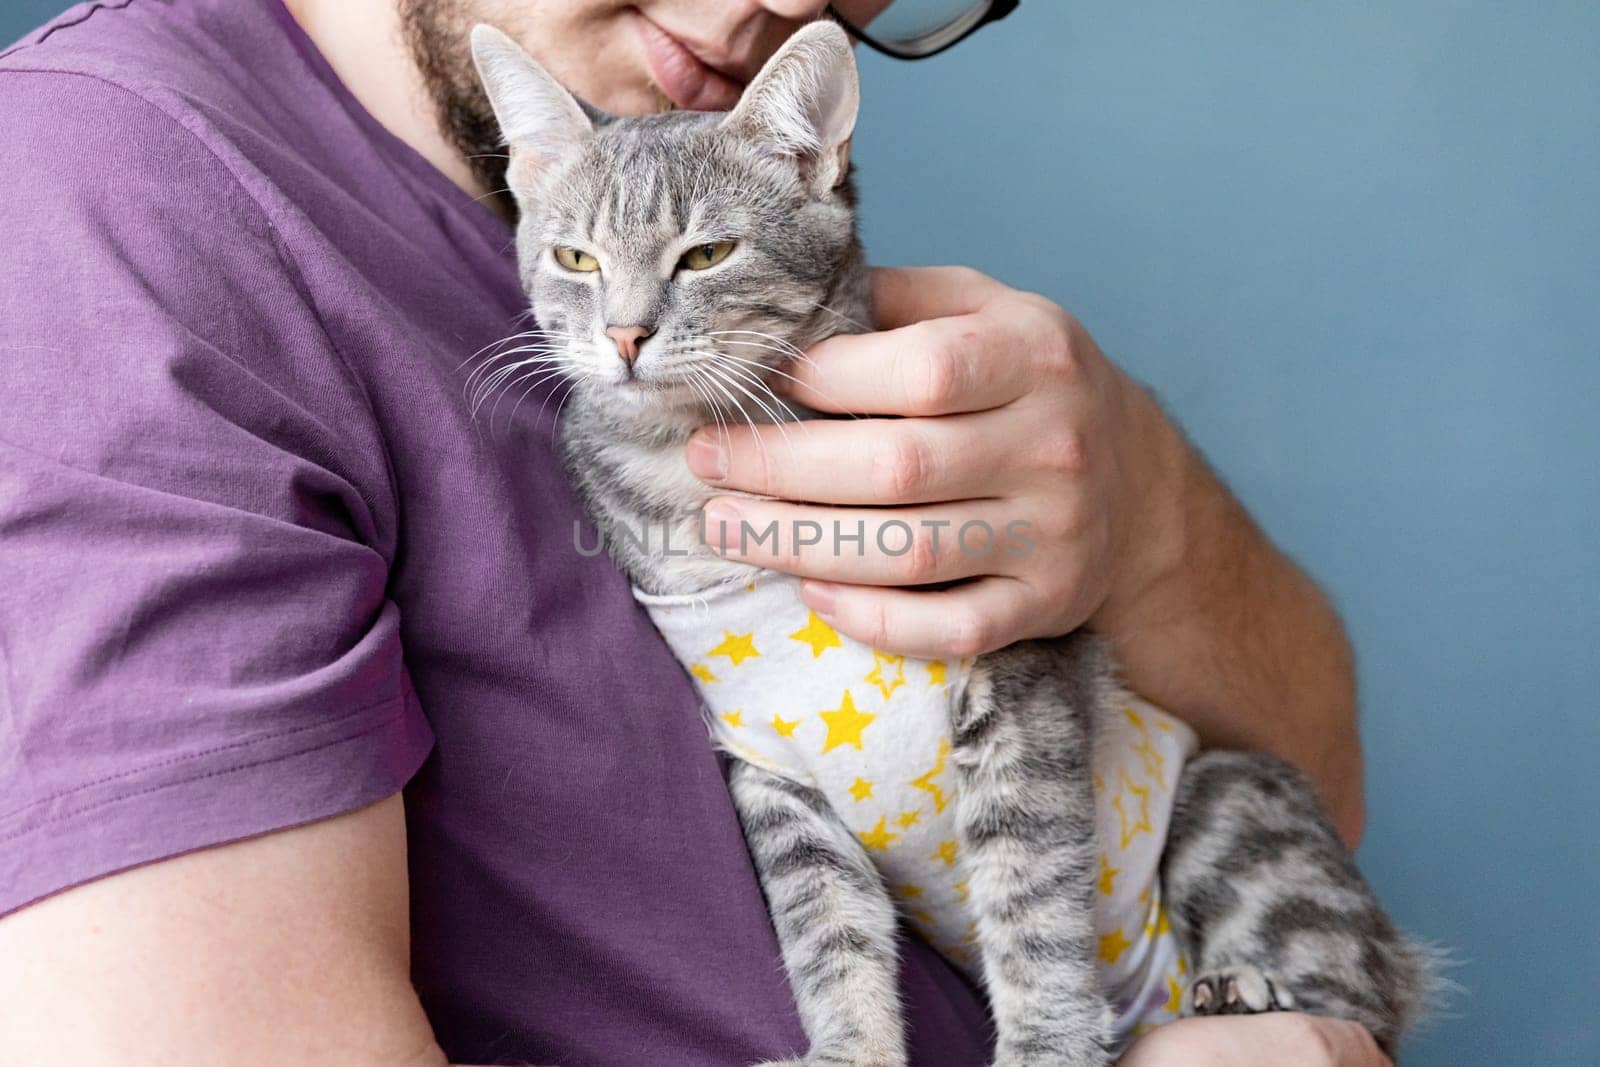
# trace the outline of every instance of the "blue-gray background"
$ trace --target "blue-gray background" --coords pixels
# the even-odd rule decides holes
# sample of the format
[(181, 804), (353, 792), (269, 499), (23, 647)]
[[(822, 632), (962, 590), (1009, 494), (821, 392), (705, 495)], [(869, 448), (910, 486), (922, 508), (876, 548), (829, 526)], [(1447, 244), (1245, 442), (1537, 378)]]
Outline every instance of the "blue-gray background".
[[(857, 143), (870, 249), (878, 262), (964, 262), (1050, 296), (1080, 315), (1111, 356), (1151, 384), (1271, 533), (1334, 594), (1359, 653), (1369, 776), (1369, 826), (1360, 859), (1400, 921), (1459, 957), (1455, 1010), (1412, 1044), (1411, 1065), (1600, 1064), (1600, 557), (1600, 6), (1595, 0), (1349, 0), (1337, 5), (1235, 0), (1027, 0), (1016, 15), (942, 58), (914, 65), (864, 58), (865, 111)], [(4, 0), (0, 38), (9, 40), (65, 5), (47, 0)]]

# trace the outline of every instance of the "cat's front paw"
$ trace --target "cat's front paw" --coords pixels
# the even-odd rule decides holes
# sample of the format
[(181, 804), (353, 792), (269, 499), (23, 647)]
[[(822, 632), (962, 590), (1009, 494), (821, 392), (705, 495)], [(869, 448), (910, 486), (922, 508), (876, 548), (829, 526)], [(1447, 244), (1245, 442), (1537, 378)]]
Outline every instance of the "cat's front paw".
[(1183, 1014), (1191, 1016), (1237, 1014), (1250, 1014), (1292, 1009), (1295, 1003), (1293, 995), (1284, 985), (1249, 964), (1239, 964), (1226, 967), (1200, 975), (1190, 984), (1183, 1001)]

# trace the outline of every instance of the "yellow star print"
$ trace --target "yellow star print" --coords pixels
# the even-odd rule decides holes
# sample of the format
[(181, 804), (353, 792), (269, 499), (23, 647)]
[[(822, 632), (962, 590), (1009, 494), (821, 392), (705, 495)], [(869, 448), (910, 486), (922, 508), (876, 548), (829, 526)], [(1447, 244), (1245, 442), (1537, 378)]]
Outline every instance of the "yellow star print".
[(924, 774), (912, 780), (910, 784), (915, 788), (928, 792), (933, 798), (936, 813), (942, 813), (953, 794), (948, 796), (934, 780), (943, 773), (950, 750), (950, 741), (942, 737), (939, 743), (936, 762), (933, 768)]
[(957, 896), (958, 902), (965, 903), (968, 901), (970, 894), (968, 883), (964, 880), (953, 884), (952, 888), (956, 892)]
[(849, 744), (862, 751), (862, 733), (878, 716), (858, 711), (848, 688), (843, 694), (841, 706), (837, 709), (819, 713), (828, 730), (822, 749), (824, 754), (839, 746)]
[(1181, 1010), (1182, 1004), (1182, 987), (1175, 977), (1168, 976), (1166, 980), (1169, 996), (1164, 1005), (1164, 1010), (1177, 1015)]
[(784, 737), (792, 737), (795, 731), (800, 724), (802, 720), (785, 720), (775, 714), (770, 724), (776, 733)]
[(915, 899), (923, 897), (923, 889), (915, 885), (905, 885), (900, 887), (898, 891), (901, 896), (908, 899)]
[(897, 817), (896, 821), (902, 829), (909, 829), (917, 823), (921, 814), (921, 809), (903, 812)]
[(708, 666), (704, 664), (696, 663), (689, 668), (690, 673), (697, 679), (704, 683), (713, 683), (719, 680), (713, 673)]
[(1130, 706), (1124, 706), (1123, 711), (1130, 724), (1144, 735), (1146, 728), (1143, 718)]
[(1110, 896), (1114, 891), (1114, 878), (1121, 873), (1119, 869), (1111, 867), (1107, 856), (1103, 852), (1100, 858), (1100, 869), (1098, 879), (1099, 893)]
[(848, 790), (858, 803), (872, 797), (873, 786), (872, 782), (858, 776)]
[(1154, 745), (1150, 738), (1146, 737), (1132, 750), (1139, 758), (1144, 769), (1157, 785), (1165, 791), (1165, 757)]
[(930, 858), (943, 861), (948, 866), (953, 866), (956, 860), (958, 845), (957, 840), (951, 839), (942, 842)]
[(1099, 938), (1099, 957), (1108, 963), (1114, 965), (1123, 953), (1132, 947), (1132, 943), (1127, 940), (1120, 928)]
[(808, 621), (806, 626), (789, 635), (790, 639), (809, 645), (814, 659), (820, 657), (826, 649), (842, 647), (842, 643), (836, 631), (819, 617), (815, 612), (808, 612)]
[[(1119, 769), (1120, 790), (1111, 803), (1119, 818), (1121, 847), (1125, 849), (1141, 833), (1154, 832), (1149, 810), (1150, 789), (1132, 782), (1125, 769)], [(1131, 804), (1127, 799), (1130, 794), (1137, 799), (1136, 818), (1128, 812)]]
[(889, 655), (874, 648), (873, 652), (874, 668), (866, 675), (864, 680), (876, 686), (881, 692), (886, 701), (891, 697), (894, 691), (904, 684), (904, 655)]
[(867, 849), (872, 850), (886, 851), (893, 842), (898, 839), (900, 835), (888, 832), (886, 828), (886, 817), (881, 816), (871, 831), (858, 831), (858, 835)]
[(1146, 934), (1153, 937), (1158, 937), (1170, 931), (1170, 921), (1168, 913), (1164, 905), (1160, 905), (1156, 910), (1156, 918), (1151, 922), (1146, 924), (1145, 929)]
[(742, 710), (734, 710), (722, 713), (720, 716), (730, 727), (743, 727)]
[(939, 660), (927, 662), (926, 666), (929, 676), (929, 685), (935, 687), (947, 684), (946, 673), (948, 664)]
[(747, 659), (758, 658), (760, 654), (753, 642), (753, 633), (736, 635), (729, 631), (724, 631), (724, 640), (706, 653), (707, 657), (722, 656), (729, 658), (734, 666), (738, 666)]

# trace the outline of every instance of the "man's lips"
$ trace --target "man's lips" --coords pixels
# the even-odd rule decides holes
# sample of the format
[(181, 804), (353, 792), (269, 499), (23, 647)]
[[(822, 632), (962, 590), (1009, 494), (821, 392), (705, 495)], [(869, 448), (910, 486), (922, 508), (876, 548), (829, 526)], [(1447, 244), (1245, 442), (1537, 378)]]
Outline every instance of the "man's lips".
[(701, 61), (684, 43), (641, 15), (635, 21), (636, 30), (654, 81), (668, 99), (678, 108), (686, 110), (725, 110), (737, 103), (742, 89), (741, 84)]

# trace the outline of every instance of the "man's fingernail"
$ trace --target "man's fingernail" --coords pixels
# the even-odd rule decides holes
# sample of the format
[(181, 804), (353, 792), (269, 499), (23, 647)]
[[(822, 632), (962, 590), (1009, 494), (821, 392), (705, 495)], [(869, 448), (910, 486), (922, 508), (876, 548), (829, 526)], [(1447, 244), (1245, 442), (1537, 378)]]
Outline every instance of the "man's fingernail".
[(688, 463), (692, 472), (698, 477), (719, 480), (726, 476), (728, 469), (728, 454), (725, 442), (718, 431), (702, 429), (693, 434), (688, 445)]
[(802, 583), (802, 598), (809, 608), (826, 621), (832, 622), (836, 597), (835, 588), (832, 584), (808, 580)]
[(704, 535), (706, 543), (713, 548), (725, 551), (738, 544), (737, 532), (740, 519), (740, 511), (734, 502), (726, 498), (716, 498), (706, 504), (704, 511)]

